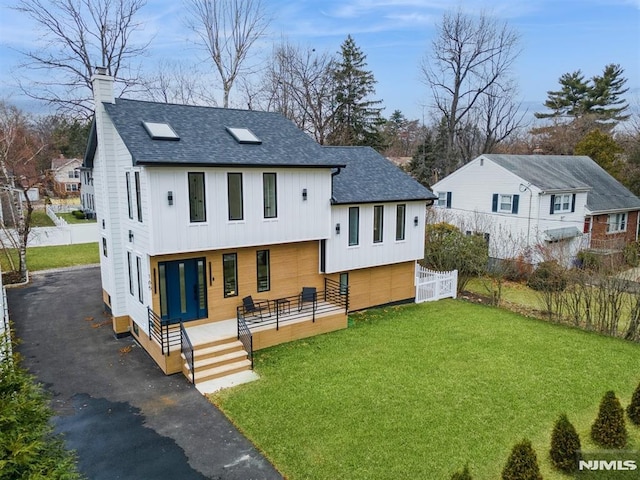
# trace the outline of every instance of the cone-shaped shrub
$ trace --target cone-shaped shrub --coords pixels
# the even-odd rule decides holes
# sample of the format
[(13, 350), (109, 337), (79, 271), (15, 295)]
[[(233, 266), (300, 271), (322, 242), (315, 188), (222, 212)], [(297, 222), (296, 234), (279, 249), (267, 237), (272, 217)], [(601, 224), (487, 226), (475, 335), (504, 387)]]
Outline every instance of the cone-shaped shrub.
[(633, 424), (640, 426), (640, 383), (634, 392), (632, 397), (631, 402), (627, 407), (626, 411), (629, 418)]
[(574, 472), (577, 468), (581, 446), (579, 436), (574, 427), (568, 419), (566, 414), (562, 414), (555, 423), (551, 438), (550, 456), (553, 464), (556, 468), (564, 472), (569, 473)]
[(472, 477), (469, 471), (468, 464), (467, 467), (466, 465), (462, 471), (460, 471), (456, 472), (452, 475), (451, 480), (472, 480)]
[(608, 391), (604, 396), (600, 404), (598, 415), (591, 428), (591, 437), (594, 442), (600, 446), (606, 448), (624, 448), (627, 442), (627, 435), (624, 417), (624, 411), (618, 399), (613, 391)]
[(536, 454), (529, 440), (525, 439), (514, 446), (502, 472), (502, 480), (542, 480), (537, 460)]

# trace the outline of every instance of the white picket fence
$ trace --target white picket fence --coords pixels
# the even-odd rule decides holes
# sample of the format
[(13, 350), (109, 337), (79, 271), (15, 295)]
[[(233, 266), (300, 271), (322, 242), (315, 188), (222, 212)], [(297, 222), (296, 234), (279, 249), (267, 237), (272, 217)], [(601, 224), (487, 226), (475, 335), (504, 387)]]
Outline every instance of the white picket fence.
[(433, 271), (423, 267), (416, 263), (415, 280), (416, 293), (414, 302), (419, 303), (427, 301), (433, 301), (449, 297), (456, 298), (457, 294), (457, 288), (458, 270), (442, 272)]

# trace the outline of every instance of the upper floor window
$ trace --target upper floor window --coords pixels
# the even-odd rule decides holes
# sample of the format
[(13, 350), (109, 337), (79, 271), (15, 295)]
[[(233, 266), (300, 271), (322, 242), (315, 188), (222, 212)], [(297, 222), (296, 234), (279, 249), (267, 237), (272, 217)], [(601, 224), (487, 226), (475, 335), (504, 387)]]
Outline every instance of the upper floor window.
[(76, 178), (80, 178), (80, 172), (77, 170), (72, 170), (68, 172), (68, 178), (72, 179)]
[(519, 195), (503, 194), (493, 194), (492, 207), (492, 212), (506, 213), (517, 214), (518, 212), (519, 199)]
[(354, 246), (359, 244), (359, 207), (349, 207), (349, 246)]
[(384, 206), (382, 205), (374, 205), (373, 232), (373, 243), (379, 243), (383, 242), (383, 228)]
[(206, 210), (205, 187), (205, 177), (203, 172), (188, 172), (188, 186), (190, 222), (206, 222)]
[(242, 173), (227, 173), (228, 199), (228, 216), (229, 220), (243, 220), (243, 198), (242, 177)]
[(405, 226), (406, 208), (406, 204), (398, 204), (396, 208), (396, 241), (405, 240)]
[(130, 219), (133, 219), (133, 206), (132, 202), (131, 189), (130, 172), (126, 172), (125, 174), (126, 178), (126, 185), (127, 199), (128, 211), (128, 215)]
[(143, 275), (142, 268), (142, 258), (137, 256), (136, 259), (137, 274), (138, 292), (138, 298), (140, 303), (144, 303)]
[(627, 225), (627, 213), (626, 212), (622, 213), (617, 213), (608, 215), (607, 228), (607, 233), (611, 233), (622, 232), (626, 231)]
[(263, 173), (263, 202), (264, 218), (277, 218), (277, 180), (276, 173)]
[(452, 192), (437, 192), (438, 196), (438, 198), (436, 202), (436, 206), (442, 207), (451, 208)]
[(140, 176), (140, 172), (136, 171), (134, 174), (135, 188), (136, 197), (137, 215), (138, 221), (141, 222), (143, 221), (142, 212), (141, 191)]
[(575, 194), (559, 194), (557, 195), (551, 195), (551, 203), (550, 214), (559, 213), (575, 212)]

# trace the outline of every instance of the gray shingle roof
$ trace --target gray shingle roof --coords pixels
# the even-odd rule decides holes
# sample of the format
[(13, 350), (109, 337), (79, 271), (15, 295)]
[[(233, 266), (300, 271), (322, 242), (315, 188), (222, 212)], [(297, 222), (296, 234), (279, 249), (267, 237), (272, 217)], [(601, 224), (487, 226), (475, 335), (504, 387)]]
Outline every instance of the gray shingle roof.
[(429, 200), (437, 198), (434, 194), (373, 149), (369, 147), (323, 147), (336, 161), (347, 165), (333, 179), (333, 204), (347, 204), (381, 202), (424, 200)]
[(513, 155), (487, 154), (483, 156), (512, 172), (528, 182), (538, 187), (544, 191), (565, 191), (589, 189), (587, 200), (587, 208), (593, 213), (621, 210), (629, 210), (640, 209), (640, 199), (632, 193), (588, 156), (536, 155)]
[[(283, 116), (276, 113), (160, 103), (123, 99), (116, 99), (116, 104), (104, 103), (107, 112), (132, 156), (134, 165), (193, 164), (252, 166), (287, 166), (330, 167), (343, 165), (329, 157), (323, 148)], [(180, 137), (179, 141), (152, 140), (142, 124), (144, 122), (168, 123)], [(237, 142), (225, 127), (248, 128), (261, 140), (262, 144), (244, 144)]]

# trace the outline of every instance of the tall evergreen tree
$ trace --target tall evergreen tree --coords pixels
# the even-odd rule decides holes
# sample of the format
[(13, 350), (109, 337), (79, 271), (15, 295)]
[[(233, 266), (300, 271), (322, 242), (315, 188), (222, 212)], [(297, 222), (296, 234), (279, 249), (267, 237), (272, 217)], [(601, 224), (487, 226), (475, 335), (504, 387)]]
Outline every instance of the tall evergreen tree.
[(341, 47), (340, 57), (336, 63), (333, 73), (334, 81), (334, 93), (335, 109), (333, 129), (327, 138), (327, 143), (333, 145), (346, 145), (371, 146), (379, 150), (383, 148), (384, 144), (381, 129), (384, 123), (381, 113), (380, 100), (372, 100), (371, 96), (375, 94), (375, 80), (372, 72), (366, 69), (366, 56), (356, 44), (353, 38), (349, 35), (343, 43)]
[(569, 117), (575, 119), (590, 115), (601, 122), (609, 122), (613, 124), (625, 120), (630, 116), (623, 113), (628, 109), (628, 103), (622, 97), (628, 90), (625, 86), (627, 79), (623, 77), (624, 69), (617, 64), (610, 64), (605, 67), (602, 75), (597, 75), (586, 81), (580, 70), (562, 75), (559, 80), (560, 90), (547, 92), (548, 97), (544, 104), (551, 112), (541, 112), (535, 113), (536, 118), (548, 118)]

